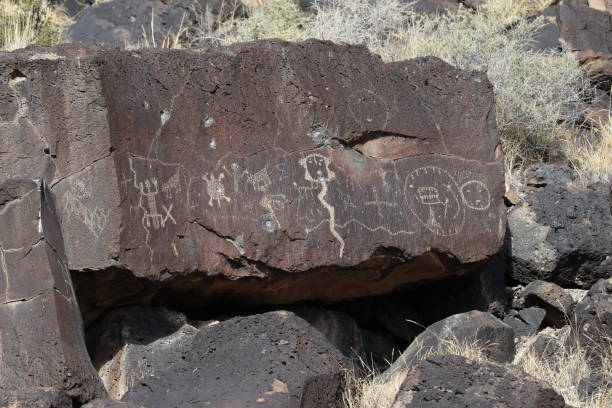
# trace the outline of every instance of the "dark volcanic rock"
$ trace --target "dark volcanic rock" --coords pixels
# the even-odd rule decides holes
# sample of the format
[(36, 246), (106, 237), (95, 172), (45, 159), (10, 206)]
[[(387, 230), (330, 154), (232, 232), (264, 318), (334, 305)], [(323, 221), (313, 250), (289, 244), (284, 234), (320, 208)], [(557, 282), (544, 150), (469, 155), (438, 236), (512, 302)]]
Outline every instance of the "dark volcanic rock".
[(412, 366), (432, 352), (445, 351), (446, 344), (453, 343), (460, 346), (477, 345), (490, 360), (503, 363), (511, 362), (515, 354), (514, 335), (514, 330), (509, 326), (488, 313), (477, 311), (472, 311), (451, 316), (428, 327), (420, 334), (382, 376), (384, 378), (399, 376), (404, 376)]
[(612, 278), (599, 280), (588, 292), (585, 298), (575, 306), (574, 311), (572, 315), (575, 320), (575, 325), (583, 344), (594, 349), (597, 355), (608, 347), (612, 337)]
[(510, 258), (511, 262), (509, 274), (514, 279), (524, 284), (537, 280), (553, 282), (562, 286), (578, 286), (586, 289), (599, 279), (612, 276), (612, 219), (609, 186), (599, 185), (581, 186), (572, 179), (571, 170), (566, 167), (554, 165), (539, 165), (531, 168), (526, 174), (522, 193), (526, 198), (510, 211), (508, 221), (511, 238)]
[(0, 178), (16, 172), (46, 179), (58, 199), (69, 264), (85, 306), (102, 307), (156, 299), (183, 308), (214, 304), (290, 303), (302, 299), (335, 299), (387, 292), (403, 284), (473, 271), (499, 250), (505, 233), (504, 180), (491, 85), (483, 74), (459, 71), (433, 57), (387, 64), (364, 48), (315, 41), (293, 44), (277, 41), (263, 41), (207, 50), (147, 50), (127, 52), (105, 49), (96, 54), (91, 47), (32, 48), (0, 56), (0, 75), (3, 79), (2, 132), (11, 136), (1, 141)]
[(545, 321), (554, 327), (558, 328), (565, 325), (567, 319), (571, 314), (574, 303), (570, 294), (554, 283), (542, 281), (534, 281), (529, 284), (522, 290), (521, 294), (525, 300), (525, 306), (529, 307), (533, 306), (540, 307), (546, 310)]
[(602, 89), (609, 91), (612, 84), (612, 20), (610, 11), (604, 11), (583, 5), (573, 5), (564, 1), (559, 6), (558, 25), (563, 39), (567, 41), (576, 52), (581, 63), (585, 66), (591, 77)]
[[(189, 348), (173, 350), (175, 345), (160, 343), (158, 351), (149, 362), (155, 364), (155, 359), (168, 360), (162, 353), (169, 352), (177, 357), (175, 361), (137, 382), (124, 396), (123, 400), (150, 408), (163, 407), (262, 407), (340, 407), (343, 378), (342, 365), (345, 361), (341, 353), (316, 330), (302, 319), (289, 312), (279, 311), (241, 318), (236, 318), (203, 327), (194, 337)], [(135, 359), (133, 369), (138, 369), (136, 355), (130, 355), (128, 359)]]
[[(119, 46), (134, 46), (148, 40), (150, 46), (162, 44), (169, 35), (175, 36), (182, 30), (188, 30), (198, 23), (198, 19), (205, 18), (215, 18), (219, 13), (228, 12), (234, 0), (157, 0), (109, 0), (87, 7), (86, 0), (71, 0), (68, 4), (70, 13), (81, 9), (75, 17), (76, 21), (66, 29), (66, 38), (68, 42), (75, 42), (92, 43), (97, 42), (108, 43)], [(239, 5), (236, 10), (241, 10)]]
[(474, 407), (541, 408), (569, 408), (561, 397), (547, 384), (536, 379), (516, 367), (472, 361), (460, 356), (443, 355), (429, 358), (420, 362), (409, 372), (401, 386), (393, 408), (455, 408)]
[(339, 311), (313, 307), (299, 307), (291, 310), (305, 320), (319, 331), (345, 356), (357, 360), (367, 360), (367, 356), (364, 349), (364, 343), (361, 330), (351, 316), (346, 313)]
[(151, 376), (157, 376), (181, 360), (181, 357), (191, 349), (193, 340), (199, 330), (187, 322), (186, 317), (180, 313), (161, 308), (151, 308), (134, 306), (114, 310), (106, 314), (87, 329), (87, 344), (94, 366), (98, 371), (107, 391), (112, 398), (119, 399), (130, 389), (136, 386), (141, 381)]
[(109, 399), (97, 399), (86, 404), (80, 408), (145, 408), (138, 405)]
[(546, 314), (545, 310), (538, 307), (528, 307), (530, 308), (523, 309), (519, 311), (511, 310), (508, 316), (502, 321), (514, 329), (516, 336), (530, 336), (537, 333), (543, 321)]
[(105, 395), (100, 381), (88, 357), (83, 336), (82, 322), (66, 264), (61, 232), (49, 192), (32, 181), (10, 180), (0, 185), (0, 282), (0, 395), (16, 393), (15, 400), (22, 400), (24, 406), (53, 406), (54, 401), (64, 401), (66, 396), (79, 402), (86, 402), (97, 395)]

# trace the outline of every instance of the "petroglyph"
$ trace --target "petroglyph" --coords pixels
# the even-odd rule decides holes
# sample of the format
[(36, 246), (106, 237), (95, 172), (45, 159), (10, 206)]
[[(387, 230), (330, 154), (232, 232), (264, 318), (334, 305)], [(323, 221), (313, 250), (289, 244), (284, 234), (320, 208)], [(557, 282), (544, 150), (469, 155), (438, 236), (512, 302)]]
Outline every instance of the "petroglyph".
[(225, 189), (223, 185), (222, 181), (226, 176), (221, 172), (217, 178), (212, 173), (209, 177), (207, 172), (202, 178), (206, 183), (206, 188), (209, 198), (208, 206), (213, 206), (213, 201), (216, 201), (218, 206), (221, 206), (221, 201), (224, 200), (229, 203), (231, 199), (225, 195)]
[(181, 193), (180, 174), (178, 170), (167, 182), (163, 183), (161, 188), (164, 193), (168, 199), (173, 200), (173, 195)]
[(491, 202), (491, 195), (487, 186), (482, 182), (478, 180), (471, 180), (461, 185), (460, 190), (461, 196), (464, 204), (471, 209), (483, 211), (489, 209)]
[(351, 94), (348, 98), (348, 109), (351, 115), (357, 123), (366, 128), (378, 127), (378, 130), (384, 130), (389, 120), (390, 110), (382, 97), (378, 95), (373, 91), (368, 89), (363, 89)]
[(406, 202), (419, 221), (430, 231), (440, 236), (452, 236), (460, 232), (463, 227), (465, 209), (459, 199), (460, 193), (455, 181), (447, 171), (435, 166), (426, 166), (414, 170), (406, 176), (404, 190)]
[[(162, 204), (161, 206), (164, 212), (163, 214), (158, 212), (157, 201), (157, 196), (159, 193), (158, 182), (156, 178), (152, 178), (150, 179), (146, 179), (142, 182), (137, 183), (137, 188), (140, 193), (140, 200), (139, 205), (143, 210), (143, 216), (141, 221), (144, 227), (148, 229), (152, 227), (157, 230), (165, 227), (167, 221), (169, 220), (176, 224), (175, 220), (171, 214), (173, 203), (168, 207)], [(146, 201), (148, 210), (142, 205), (143, 197)]]
[(345, 243), (343, 239), (336, 229), (335, 210), (334, 206), (330, 205), (325, 199), (328, 189), (328, 183), (335, 178), (335, 173), (329, 167), (329, 158), (323, 155), (315, 153), (306, 156), (299, 160), (299, 164), (304, 168), (305, 172), (304, 178), (310, 182), (320, 185), (321, 189), (317, 197), (318, 199), (328, 212), (329, 216), (328, 221), (330, 231), (340, 244), (339, 257), (343, 258)]
[[(282, 228), (275, 211), (284, 209), (285, 203), (287, 202), (285, 194), (268, 194), (268, 190), (272, 185), (266, 166), (260, 170), (253, 174), (246, 173), (247, 182), (253, 187), (255, 191), (265, 193), (259, 203), (266, 211), (264, 223), (266, 222), (267, 218), (271, 218), (274, 222), (274, 229)], [(264, 229), (268, 230), (272, 229), (264, 226)]]
[(85, 203), (91, 200), (91, 192), (84, 181), (78, 180), (72, 184), (72, 190), (68, 191), (63, 197), (66, 214), (77, 219), (83, 223), (96, 237), (100, 237), (106, 226), (110, 211), (106, 210), (94, 205), (90, 206)]

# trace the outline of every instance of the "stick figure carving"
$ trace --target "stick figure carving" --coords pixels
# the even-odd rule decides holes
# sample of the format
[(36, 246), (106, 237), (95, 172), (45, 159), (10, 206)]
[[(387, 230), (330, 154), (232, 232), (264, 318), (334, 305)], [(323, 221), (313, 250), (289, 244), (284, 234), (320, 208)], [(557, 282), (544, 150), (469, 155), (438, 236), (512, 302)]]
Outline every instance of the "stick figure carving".
[(156, 178), (152, 178), (151, 180), (147, 179), (138, 183), (138, 187), (141, 197), (141, 207), (143, 197), (146, 199), (148, 210), (144, 210), (142, 221), (143, 226), (148, 229), (152, 226), (155, 230), (165, 227), (166, 222), (169, 220), (176, 224), (176, 222), (171, 213), (173, 206), (171, 203), (169, 207), (162, 205), (161, 206), (165, 214), (160, 214), (158, 211), (156, 197), (159, 193), (158, 183)]

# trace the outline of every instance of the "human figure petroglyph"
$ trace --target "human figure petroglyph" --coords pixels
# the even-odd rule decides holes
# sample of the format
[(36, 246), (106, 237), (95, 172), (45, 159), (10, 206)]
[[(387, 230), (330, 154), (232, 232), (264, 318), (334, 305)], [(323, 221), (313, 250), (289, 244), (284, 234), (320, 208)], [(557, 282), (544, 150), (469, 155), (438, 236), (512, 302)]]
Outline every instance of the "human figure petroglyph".
[(435, 166), (425, 166), (414, 170), (406, 176), (404, 189), (406, 201), (415, 216), (428, 230), (442, 236), (451, 236), (456, 234), (463, 228), (464, 216), (464, 208), (459, 198), (460, 193), (455, 181), (447, 171)]
[(216, 177), (212, 173), (209, 177), (208, 173), (201, 177), (206, 183), (206, 187), (209, 198), (209, 206), (213, 207), (213, 201), (216, 201), (218, 206), (221, 206), (221, 201), (224, 200), (229, 203), (231, 199), (225, 195), (225, 189), (223, 185), (222, 181), (225, 177), (224, 173), (220, 173), (218, 177)]
[[(176, 224), (176, 222), (171, 213), (173, 207), (173, 203), (168, 207), (162, 204), (161, 206), (165, 214), (158, 213), (157, 200), (157, 196), (159, 193), (158, 182), (156, 178), (147, 179), (137, 184), (140, 195), (140, 205), (143, 209), (144, 213), (141, 222), (146, 229), (153, 227), (156, 230), (165, 227), (167, 221), (169, 220)], [(148, 212), (142, 205), (142, 200), (144, 196), (148, 207)]]
[(275, 211), (284, 209), (285, 204), (287, 200), (285, 194), (269, 194), (268, 190), (272, 185), (266, 166), (260, 170), (254, 173), (246, 172), (247, 182), (252, 186), (255, 191), (262, 192), (263, 196), (259, 203), (266, 211), (265, 217), (273, 219), (274, 224), (274, 228), (277, 229), (281, 227), (280, 222)]
[(343, 239), (336, 229), (335, 210), (334, 206), (328, 203), (325, 198), (328, 191), (329, 182), (335, 179), (335, 173), (329, 167), (330, 162), (328, 157), (317, 153), (306, 156), (299, 160), (299, 164), (304, 168), (305, 172), (304, 178), (308, 181), (321, 186), (321, 189), (317, 197), (329, 214), (328, 222), (330, 231), (334, 237), (338, 240), (340, 246), (339, 257), (343, 258), (345, 243)]

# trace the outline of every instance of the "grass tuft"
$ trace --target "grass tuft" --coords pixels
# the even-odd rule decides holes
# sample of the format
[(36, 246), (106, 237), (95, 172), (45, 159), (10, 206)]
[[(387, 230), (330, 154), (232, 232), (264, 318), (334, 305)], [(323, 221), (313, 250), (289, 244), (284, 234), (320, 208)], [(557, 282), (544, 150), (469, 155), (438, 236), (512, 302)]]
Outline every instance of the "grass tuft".
[(61, 33), (62, 27), (68, 23), (69, 19), (60, 9), (50, 7), (46, 0), (4, 0), (0, 2), (0, 50), (12, 50), (22, 48), (32, 44), (45, 45), (51, 45), (56, 44), (62, 41), (63, 37)]

